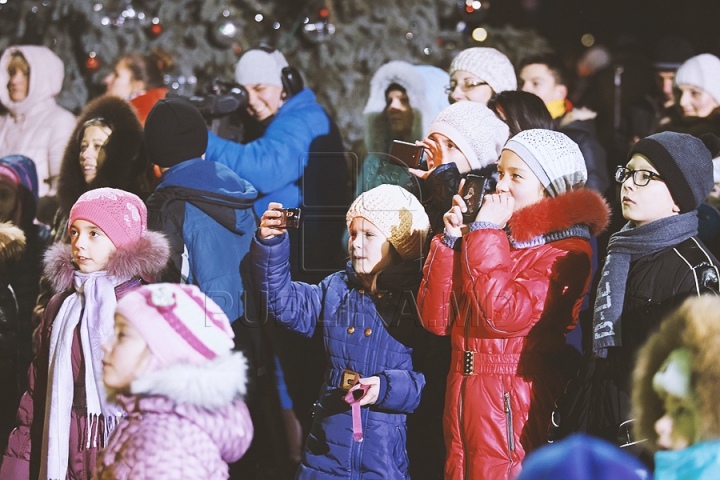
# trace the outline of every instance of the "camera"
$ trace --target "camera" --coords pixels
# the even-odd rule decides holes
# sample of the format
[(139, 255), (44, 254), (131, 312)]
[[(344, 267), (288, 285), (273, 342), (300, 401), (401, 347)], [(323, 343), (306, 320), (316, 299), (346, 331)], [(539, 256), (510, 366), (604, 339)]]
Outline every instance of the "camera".
[(417, 146), (412, 143), (396, 140), (394, 140), (391, 147), (390, 156), (400, 161), (409, 168), (418, 168), (419, 164), (424, 160), (424, 148), (421, 146)]
[(467, 210), (463, 215), (463, 223), (467, 225), (474, 222), (481, 207), (484, 199), (485, 192), (488, 188), (489, 184), (489, 179), (482, 176), (472, 174), (468, 174), (465, 179), (460, 195), (466, 203)]
[(281, 222), (276, 228), (299, 228), (300, 221), (301, 215), (301, 208), (284, 208), (282, 209), (277, 209), (277, 211), (281, 212), (281, 217), (279, 218)]
[(174, 94), (168, 94), (168, 96), (183, 100), (196, 107), (204, 118), (210, 131), (222, 138), (240, 143), (247, 140), (248, 132), (246, 126), (248, 116), (246, 110), (249, 103), (249, 96), (247, 91), (242, 85), (217, 79), (213, 82), (212, 93), (204, 96), (194, 95), (190, 97)]

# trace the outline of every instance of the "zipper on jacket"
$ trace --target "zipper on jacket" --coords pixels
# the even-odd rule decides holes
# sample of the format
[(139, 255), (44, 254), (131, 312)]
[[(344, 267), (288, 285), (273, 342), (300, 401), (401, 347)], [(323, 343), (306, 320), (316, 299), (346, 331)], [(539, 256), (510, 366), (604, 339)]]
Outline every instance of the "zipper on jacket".
[(513, 465), (514, 464), (513, 453), (515, 449), (514, 438), (513, 418), (510, 400), (510, 393), (505, 391), (504, 396), (504, 409), (506, 418), (507, 430), (508, 452), (510, 463), (508, 472)]

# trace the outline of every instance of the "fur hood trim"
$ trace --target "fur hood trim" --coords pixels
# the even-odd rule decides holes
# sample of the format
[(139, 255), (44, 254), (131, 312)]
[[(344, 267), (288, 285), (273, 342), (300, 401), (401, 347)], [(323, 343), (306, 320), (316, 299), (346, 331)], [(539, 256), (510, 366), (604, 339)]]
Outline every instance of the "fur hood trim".
[(574, 108), (565, 114), (562, 118), (560, 122), (559, 128), (563, 128), (573, 122), (578, 121), (594, 120), (597, 116), (597, 113), (585, 107), (581, 107), (579, 108)]
[[(88, 190), (101, 187), (119, 188), (137, 194), (143, 201), (148, 195), (149, 186), (137, 184), (138, 172), (150, 166), (144, 152), (143, 129), (132, 107), (120, 98), (104, 95), (90, 102), (81, 113), (64, 152), (58, 180), (58, 199), (61, 211), (67, 214), (77, 199)], [(98, 170), (96, 178), (90, 186), (86, 183), (79, 162), (80, 148), (84, 123), (95, 118), (103, 118), (112, 128), (113, 134), (123, 132), (114, 142), (108, 141), (105, 161)]]
[(632, 404), (632, 418), (636, 419), (635, 430), (637, 438), (649, 440), (642, 445), (653, 451), (657, 450), (657, 434), (654, 427), (655, 422), (665, 414), (664, 403), (655, 392), (652, 386), (653, 377), (670, 353), (677, 348), (685, 348), (691, 353), (691, 389), (694, 393), (700, 418), (697, 421), (700, 442), (720, 438), (720, 410), (716, 404), (720, 395), (720, 364), (718, 360), (720, 353), (720, 298), (710, 295), (688, 298), (680, 307), (661, 323), (659, 330), (653, 334), (639, 351), (633, 375)]
[(178, 404), (184, 404), (199, 407), (208, 410), (216, 410), (226, 406), (243, 397), (247, 390), (247, 360), (241, 352), (233, 352), (200, 365), (182, 364), (176, 364), (166, 368), (146, 373), (132, 382), (131, 387), (131, 394), (136, 395), (159, 396), (166, 397)]
[(10, 223), (0, 223), (0, 264), (12, 263), (20, 260), (25, 250), (26, 244), (26, 238), (24, 232), (19, 228)]
[(591, 236), (596, 236), (605, 230), (609, 222), (610, 214), (610, 208), (602, 197), (594, 191), (586, 188), (564, 193), (555, 197), (549, 197), (514, 213), (508, 224), (510, 234), (515, 241), (526, 242), (540, 235), (565, 230), (575, 225), (583, 224), (589, 226)]
[[(152, 283), (165, 267), (169, 258), (170, 250), (168, 241), (162, 233), (147, 230), (144, 236), (134, 243), (116, 250), (109, 260), (107, 270), (110, 275), (118, 277), (141, 278)], [(74, 273), (76, 269), (72, 259), (72, 246), (59, 242), (48, 248), (44, 258), (45, 270), (45, 275), (52, 284), (54, 292), (58, 293), (72, 288)]]

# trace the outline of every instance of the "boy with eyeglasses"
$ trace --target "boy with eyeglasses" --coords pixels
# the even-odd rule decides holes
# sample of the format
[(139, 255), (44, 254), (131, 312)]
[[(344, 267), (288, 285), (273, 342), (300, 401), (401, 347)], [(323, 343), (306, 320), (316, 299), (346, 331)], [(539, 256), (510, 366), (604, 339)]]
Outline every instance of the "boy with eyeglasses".
[[(690, 296), (708, 293), (718, 295), (718, 261), (698, 238), (698, 218), (696, 209), (707, 197), (713, 187), (713, 169), (710, 145), (691, 135), (672, 132), (662, 132), (641, 140), (632, 148), (628, 163), (617, 169), (616, 179), (621, 185), (621, 204), (623, 217), (629, 221), (621, 230), (610, 237), (608, 251), (598, 285), (593, 318), (593, 357), (580, 371), (577, 382), (568, 386), (566, 396), (558, 400), (554, 420), (555, 427), (560, 426), (554, 434), (556, 439), (574, 431), (582, 431), (616, 442), (621, 433), (626, 444), (632, 444), (632, 431), (619, 431), (621, 423), (631, 428), (629, 404), (632, 372), (637, 351), (658, 327), (663, 317)], [(583, 394), (588, 399), (583, 407), (571, 406)]]

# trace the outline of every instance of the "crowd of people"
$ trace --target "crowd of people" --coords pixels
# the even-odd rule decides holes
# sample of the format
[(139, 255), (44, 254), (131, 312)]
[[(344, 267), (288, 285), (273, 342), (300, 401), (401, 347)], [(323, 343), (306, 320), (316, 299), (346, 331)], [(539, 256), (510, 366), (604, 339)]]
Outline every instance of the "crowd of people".
[(243, 141), (221, 138), (191, 101), (168, 95), (161, 78), (173, 63), (167, 52), (126, 53), (105, 80), (108, 93), (90, 101), (77, 117), (54, 103), (63, 83), (63, 62), (46, 46), (11, 46), (0, 56), (0, 297), (0, 417), (0, 480), (374, 478), (413, 479), (646, 479), (715, 478), (720, 470), (720, 411), (715, 400), (720, 349), (720, 153), (720, 58), (686, 49), (661, 50), (653, 59), (658, 86), (631, 100), (608, 102), (624, 110), (608, 112), (601, 83), (613, 63), (601, 52), (586, 56), (580, 74), (602, 61), (578, 89), (564, 59), (551, 53), (525, 58), (516, 66), (496, 48), (475, 47), (458, 52), (448, 70), (394, 60), (380, 67), (369, 81), (359, 168), (352, 168), (338, 127), (281, 52), (265, 45), (245, 52), (236, 65), (236, 81), (248, 93)]

